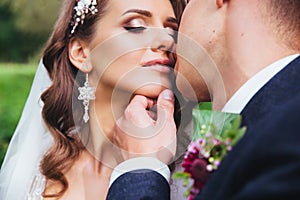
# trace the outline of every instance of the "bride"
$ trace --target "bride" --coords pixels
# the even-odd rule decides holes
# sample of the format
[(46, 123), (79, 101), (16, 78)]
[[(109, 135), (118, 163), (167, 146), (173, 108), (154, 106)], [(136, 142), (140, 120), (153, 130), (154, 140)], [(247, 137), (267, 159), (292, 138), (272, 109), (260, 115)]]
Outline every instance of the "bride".
[(0, 199), (105, 199), (108, 190), (110, 177), (113, 167), (118, 164), (117, 157), (113, 156), (110, 150), (111, 144), (110, 140), (115, 122), (121, 116), (130, 100), (134, 95), (139, 94), (155, 99), (164, 88), (172, 88), (172, 71), (175, 61), (174, 50), (179, 19), (184, 5), (181, 0), (92, 0), (65, 0), (59, 17), (43, 54), (43, 62), (39, 65), (28, 100), (17, 128), (8, 149), (0, 174)]

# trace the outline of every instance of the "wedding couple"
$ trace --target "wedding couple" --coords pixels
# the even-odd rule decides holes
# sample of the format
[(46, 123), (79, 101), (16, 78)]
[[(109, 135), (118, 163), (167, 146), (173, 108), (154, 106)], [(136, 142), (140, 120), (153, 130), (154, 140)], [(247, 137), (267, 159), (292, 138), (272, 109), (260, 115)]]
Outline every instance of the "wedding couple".
[[(184, 4), (180, 1), (158, 0), (128, 0), (84, 1), (67, 0), (44, 52), (43, 61), (50, 77), (51, 82), (41, 66), (37, 72), (32, 89), (19, 124), (8, 150), (0, 175), (0, 199), (170, 199), (170, 171), (168, 166), (174, 159), (176, 148), (185, 147), (191, 133), (187, 133), (189, 117), (186, 104), (197, 101), (212, 101), (214, 110), (242, 114), (242, 123), (248, 128), (246, 134), (232, 149), (209, 179), (197, 199), (298, 199), (300, 195), (298, 187), (300, 180), (300, 137), (299, 133), (300, 93), (300, 26), (300, 2), (296, 0), (246, 0), (242, 1), (232, 0), (189, 0), (181, 18), (175, 56), (176, 31)], [(176, 86), (185, 98), (181, 98), (172, 84), (172, 71), (175, 61)], [(180, 113), (180, 121), (173, 118), (173, 111), (176, 117)], [(175, 90), (175, 96), (169, 89)]]
[[(242, 1), (228, 0), (202, 1), (190, 0), (186, 6), (180, 23), (177, 50), (179, 55), (184, 54), (184, 59), (178, 56), (175, 71), (180, 75), (176, 80), (176, 85), (185, 97), (191, 99), (191, 92), (186, 88), (187, 83), (182, 77), (186, 78), (196, 94), (198, 101), (212, 100), (214, 109), (232, 113), (240, 113), (242, 117), (242, 124), (248, 128), (246, 134), (225, 158), (219, 167), (210, 178), (196, 199), (242, 199), (299, 199), (300, 195), (298, 186), (300, 182), (300, 136), (299, 132), (300, 126), (298, 122), (300, 107), (300, 59), (299, 55), (300, 49), (300, 1), (290, 0), (264, 1), (248, 0)], [(115, 178), (109, 190), (108, 199), (122, 199), (125, 195), (131, 199), (169, 199), (168, 175), (162, 171), (151, 169), (141, 162), (138, 167), (131, 167), (130, 163), (134, 163), (134, 159), (129, 159), (121, 165), (127, 165), (127, 172)], [(166, 136), (172, 137), (172, 118), (168, 116), (165, 128), (144, 143), (138, 152), (146, 154), (156, 149), (157, 160), (161, 159), (160, 153), (162, 148), (172, 150), (165, 140)], [(128, 123), (141, 124), (140, 119), (147, 119), (146, 112), (141, 112), (147, 108), (142, 98), (138, 96), (131, 101), (124, 116)], [(194, 43), (187, 43), (185, 36), (204, 48), (215, 63), (222, 80), (216, 75), (214, 67), (207, 62), (200, 50), (191, 49)], [(127, 136), (120, 131), (117, 135), (122, 139), (128, 140), (126, 144), (120, 144), (124, 148), (134, 152), (134, 139)], [(173, 108), (171, 98), (162, 96), (160, 104), (168, 113)], [(197, 77), (197, 71), (201, 72), (203, 79)], [(163, 154), (164, 160), (168, 160), (168, 154)], [(219, 82), (223, 80), (224, 88)], [(158, 165), (156, 169), (163, 167)]]

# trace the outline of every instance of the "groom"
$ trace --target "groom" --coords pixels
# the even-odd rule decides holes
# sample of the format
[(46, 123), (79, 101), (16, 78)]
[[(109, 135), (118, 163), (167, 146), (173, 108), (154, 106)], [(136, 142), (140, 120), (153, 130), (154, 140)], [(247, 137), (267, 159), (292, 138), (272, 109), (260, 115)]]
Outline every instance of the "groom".
[[(243, 125), (247, 126), (247, 133), (224, 159), (216, 172), (212, 175), (197, 199), (273, 199), (300, 199), (300, 193), (300, 94), (300, 0), (190, 0), (183, 15), (179, 31), (183, 36), (179, 36), (178, 47), (177, 77), (176, 84), (183, 95), (192, 100), (204, 101), (213, 100), (213, 109), (225, 112), (238, 113), (242, 115)], [(109, 191), (108, 199), (168, 199), (170, 190), (168, 180), (170, 174), (163, 163), (171, 159), (174, 148), (170, 147), (174, 138), (174, 128), (172, 119), (173, 97), (169, 90), (165, 90), (158, 99), (158, 108), (164, 110), (166, 114), (166, 126), (153, 138), (142, 140), (137, 152), (146, 154), (156, 149), (158, 153), (165, 146), (172, 154), (155, 154), (152, 159), (144, 157), (129, 159), (116, 168), (112, 177), (112, 184)], [(147, 121), (148, 117), (146, 111), (148, 105), (146, 97), (137, 96), (132, 101), (124, 115), (125, 122), (135, 124), (136, 119), (140, 125), (142, 120)], [(184, 37), (190, 38), (196, 44), (203, 47), (216, 66), (201, 64), (201, 59), (196, 59), (194, 54), (184, 53), (196, 51), (188, 49), (194, 45), (186, 45)], [(118, 141), (123, 141), (122, 147), (129, 151), (135, 151), (133, 139), (120, 131), (116, 136)], [(166, 141), (167, 135), (170, 141)], [(153, 165), (149, 166), (151, 160)]]

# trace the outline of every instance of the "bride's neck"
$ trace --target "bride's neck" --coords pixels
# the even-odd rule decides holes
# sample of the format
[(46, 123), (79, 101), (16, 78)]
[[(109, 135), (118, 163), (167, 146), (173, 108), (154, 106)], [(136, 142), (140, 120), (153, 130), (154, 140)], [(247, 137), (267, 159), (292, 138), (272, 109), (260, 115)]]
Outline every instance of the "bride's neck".
[(113, 128), (115, 124), (116, 120), (120, 118), (124, 112), (124, 111), (130, 100), (131, 95), (127, 92), (122, 91), (120, 90), (103, 87), (102, 89), (100, 85), (97, 89), (97, 99), (95, 100), (94, 107), (94, 111), (96, 119), (98, 123), (97, 125), (103, 132), (106, 136), (110, 138)]
[(97, 159), (103, 161), (105, 160), (106, 164), (113, 165), (115, 164), (112, 158), (110, 149), (112, 137), (116, 120), (117, 120), (123, 115), (124, 111), (130, 100), (131, 95), (127, 92), (122, 91), (115, 89), (102, 88), (98, 86), (96, 93), (96, 100), (90, 104), (90, 120), (89, 124), (90, 128), (90, 133), (91, 137), (89, 141), (89, 145), (87, 148)]

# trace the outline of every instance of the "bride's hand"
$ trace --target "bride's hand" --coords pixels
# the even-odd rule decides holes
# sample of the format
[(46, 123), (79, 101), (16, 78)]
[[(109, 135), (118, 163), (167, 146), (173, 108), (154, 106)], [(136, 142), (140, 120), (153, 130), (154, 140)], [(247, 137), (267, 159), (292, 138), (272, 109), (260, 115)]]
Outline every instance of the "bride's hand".
[(156, 158), (167, 164), (173, 161), (176, 151), (176, 126), (173, 118), (174, 108), (174, 96), (171, 90), (164, 90), (159, 96), (157, 102), (140, 95), (136, 95), (132, 100), (126, 109), (123, 116), (115, 123), (115, 131), (113, 137), (113, 142), (117, 148), (116, 150), (120, 153), (122, 160), (125, 160), (136, 157), (143, 157), (148, 156)]

